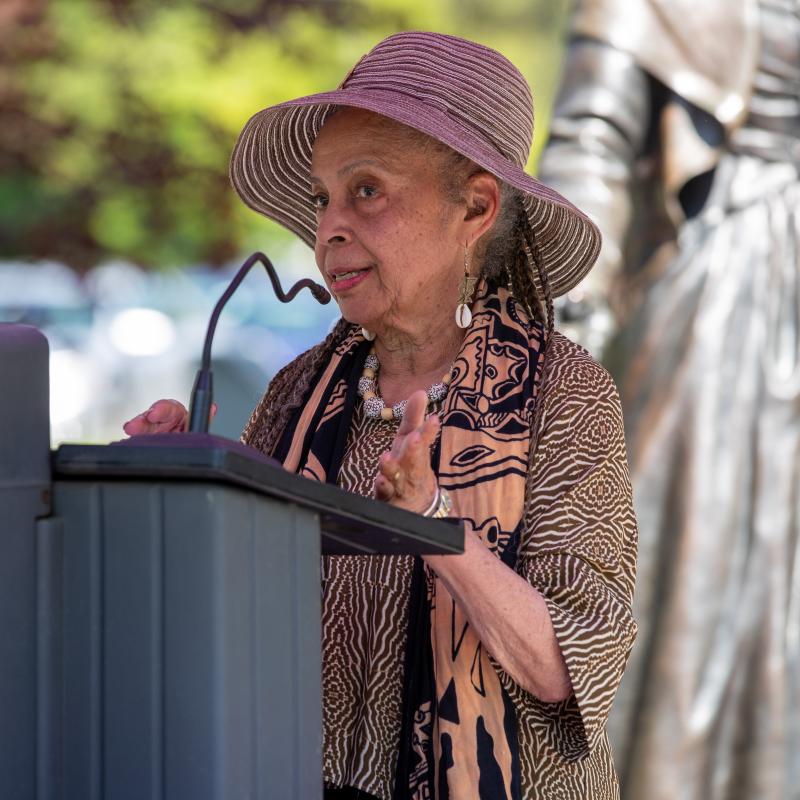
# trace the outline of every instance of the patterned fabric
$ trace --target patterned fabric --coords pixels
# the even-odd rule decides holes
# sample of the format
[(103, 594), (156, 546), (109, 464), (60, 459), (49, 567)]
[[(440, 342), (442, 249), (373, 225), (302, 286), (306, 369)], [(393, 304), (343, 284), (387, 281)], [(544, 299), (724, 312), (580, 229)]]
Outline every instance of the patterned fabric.
[(550, 342), (539, 402), (540, 419), (537, 440), (527, 484), (525, 530), (517, 569), (545, 598), (574, 689), (571, 697), (559, 704), (543, 703), (516, 685), (500, 668), (498, 673), (518, 712), (523, 797), (538, 800), (618, 797), (618, 784), (604, 727), (637, 630), (631, 611), (636, 562), (637, 532), (633, 510), (619, 397), (611, 377), (584, 349), (557, 333)]
[[(324, 740), (323, 776), (326, 783), (336, 786), (353, 786), (382, 798), (391, 798), (400, 739), (403, 695), (403, 669), (413, 557), (373, 556), (336, 556), (323, 558), (322, 631)], [(370, 419), (363, 412), (363, 405), (359, 403), (354, 413), (339, 477), (340, 487), (365, 496), (371, 496), (379, 456), (391, 447), (400, 422)]]
[[(443, 418), (438, 481), (450, 494), (454, 516), (465, 520), (496, 556), (514, 568), (522, 532), (525, 490), (536, 396), (541, 376), (542, 327), (518, 316), (516, 306), (505, 288), (479, 297), (475, 304), (474, 317), (457, 360)], [(417, 707), (419, 719), (425, 721), (426, 701), (430, 701), (430, 748), (419, 747), (409, 796), (415, 800), (427, 797), (427, 786), (433, 783), (442, 795), (473, 798), (480, 792), (494, 798), (519, 796), (519, 758), (516, 729), (516, 714), (487, 653), (462, 610), (431, 570), (427, 582), (435, 693)], [(414, 728), (419, 739), (423, 726)]]
[[(545, 596), (573, 683), (574, 694), (561, 704), (545, 704), (516, 685), (479, 643), (457, 607), (430, 573), (432, 649), (435, 655), (437, 695), (430, 707), (418, 708), (416, 733), (431, 736), (428, 746), (418, 747), (423, 774), (430, 762), (446, 780), (422, 780), (417, 797), (615, 798), (619, 793), (603, 726), (636, 630), (630, 614), (636, 539), (617, 394), (608, 375), (582, 350), (556, 333), (549, 342), (545, 378), (538, 376), (538, 329), (517, 318), (512, 300), (502, 291), (484, 296), (484, 307), (464, 340), (470, 354), (459, 371), (459, 391), (448, 397), (442, 436), (439, 477), (458, 501), (458, 512), (473, 519), (486, 545), (519, 571)], [(403, 710), (400, 694), (406, 628), (409, 612), (410, 558), (345, 558), (326, 561), (324, 607), (325, 779), (334, 784), (348, 783), (385, 800), (390, 799)], [(322, 433), (333, 448), (332, 408), (347, 409), (348, 388), (340, 385), (334, 358), (316, 387), (334, 384), (322, 414), (305, 408), (286, 462), (321, 480), (332, 463), (311, 444)], [(366, 428), (352, 410), (338, 475), (342, 485), (369, 491), (377, 456), (392, 434)], [(481, 478), (501, 474), (497, 493), (483, 491)], [(502, 339), (478, 334), (491, 316)], [(339, 355), (359, 350), (354, 338), (340, 345)], [(481, 450), (481, 435), (498, 438), (488, 451)], [(540, 431), (529, 463), (530, 430)], [(253, 433), (270, 420), (259, 417), (247, 427)], [(524, 330), (529, 346), (519, 349), (517, 335)], [(458, 447), (458, 437), (465, 431), (466, 446)], [(444, 770), (451, 756), (457, 768)]]

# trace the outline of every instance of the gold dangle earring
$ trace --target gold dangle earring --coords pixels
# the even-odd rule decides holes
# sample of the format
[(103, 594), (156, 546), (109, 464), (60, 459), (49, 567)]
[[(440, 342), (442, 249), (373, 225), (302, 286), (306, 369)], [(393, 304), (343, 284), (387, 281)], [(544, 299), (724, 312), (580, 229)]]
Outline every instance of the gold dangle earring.
[(459, 289), (459, 299), (455, 314), (455, 319), (457, 326), (463, 329), (468, 328), (472, 320), (472, 314), (469, 306), (471, 304), (475, 287), (479, 278), (470, 276), (469, 269), (469, 249), (465, 244), (464, 253), (464, 274)]

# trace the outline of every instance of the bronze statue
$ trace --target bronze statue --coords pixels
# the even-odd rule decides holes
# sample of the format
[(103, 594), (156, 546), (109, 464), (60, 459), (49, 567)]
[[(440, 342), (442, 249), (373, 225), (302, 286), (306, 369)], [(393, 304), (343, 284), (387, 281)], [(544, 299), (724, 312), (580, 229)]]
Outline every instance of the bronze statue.
[(541, 177), (594, 217), (605, 236), (600, 262), (562, 310), (580, 328), (591, 349), (608, 343), (605, 356), (621, 387), (641, 539), (636, 606), (640, 632), (612, 716), (612, 734), (625, 800), (783, 800), (800, 797), (800, 2), (793, 0), (581, 0), (576, 6), (563, 81), (554, 112), (550, 141), (540, 164)]

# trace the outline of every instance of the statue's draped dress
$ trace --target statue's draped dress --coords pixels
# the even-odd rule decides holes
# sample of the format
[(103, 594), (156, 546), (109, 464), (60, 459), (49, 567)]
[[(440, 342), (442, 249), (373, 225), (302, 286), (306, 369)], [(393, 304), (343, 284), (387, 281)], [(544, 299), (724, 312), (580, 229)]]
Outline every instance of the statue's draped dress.
[[(640, 631), (612, 716), (612, 739), (625, 800), (786, 800), (800, 796), (800, 1), (793, 0), (710, 2), (697, 10), (710, 18), (689, 39), (686, 60), (710, 47), (728, 46), (733, 67), (753, 61), (749, 76), (731, 76), (740, 93), (711, 90), (721, 85), (694, 67), (654, 75), (659, 57), (679, 50), (664, 43), (673, 33), (648, 40), (649, 56), (617, 42), (641, 5), (652, 20), (686, 3), (627, 2), (583, 2), (554, 118), (552, 140), (542, 160), (541, 175), (582, 208), (593, 209), (608, 241), (594, 288), (621, 284), (624, 300), (636, 302), (616, 351), (616, 373), (622, 392), (640, 537), (640, 553), (635, 605)], [(653, 226), (642, 235), (633, 186), (644, 168), (655, 169), (675, 236), (671, 243)], [(637, 235), (639, 252), (652, 256), (643, 268), (620, 264)], [(724, 33), (738, 17), (745, 35), (727, 43)], [(689, 8), (682, 18), (675, 12), (673, 31), (693, 24)], [(698, 147), (677, 135), (682, 125), (693, 133)], [(679, 220), (673, 206), (683, 200), (685, 216)]]

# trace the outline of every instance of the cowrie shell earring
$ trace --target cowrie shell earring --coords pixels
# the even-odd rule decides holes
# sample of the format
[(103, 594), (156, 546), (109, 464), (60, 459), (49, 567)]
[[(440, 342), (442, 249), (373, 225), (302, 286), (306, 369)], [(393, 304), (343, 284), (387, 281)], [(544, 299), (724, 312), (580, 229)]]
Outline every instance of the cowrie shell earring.
[(472, 320), (472, 314), (469, 308), (466, 304), (459, 304), (456, 309), (455, 320), (458, 327), (462, 329), (468, 328)]
[(372, 342), (375, 338), (375, 333), (370, 331), (364, 327), (362, 327), (361, 332), (365, 339)]
[(458, 327), (463, 329), (468, 328), (472, 321), (472, 314), (469, 305), (471, 304), (475, 286), (478, 282), (478, 278), (469, 276), (469, 251), (467, 246), (465, 246), (464, 253), (464, 274), (459, 289), (459, 300), (455, 314), (455, 320)]

